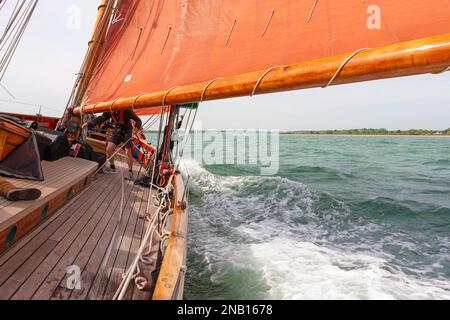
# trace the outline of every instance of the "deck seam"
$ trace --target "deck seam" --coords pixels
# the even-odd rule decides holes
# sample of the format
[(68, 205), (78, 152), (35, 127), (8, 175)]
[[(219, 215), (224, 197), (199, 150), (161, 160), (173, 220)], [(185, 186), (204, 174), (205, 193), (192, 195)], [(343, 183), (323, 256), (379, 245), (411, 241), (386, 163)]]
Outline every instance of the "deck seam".
[[(61, 224), (56, 226), (55, 230), (51, 231), (51, 232), (46, 239), (41, 239), (43, 240), (33, 252), (17, 266), (15, 266), (15, 268), (13, 272), (12, 272), (10, 276), (16, 273), (18, 269), (22, 267), (27, 261), (30, 257), (34, 256), (48, 240), (50, 240), (51, 236), (62, 228), (70, 219), (74, 217), (73, 213), (84, 205), (88, 202), (83, 202), (76, 208), (67, 212), (67, 214), (72, 214), (65, 218), (65, 220), (61, 221)], [(9, 260), (0, 266), (2, 267), (14, 257), (16, 257), (19, 252), (24, 248), (27, 246), (25, 246), (21, 248), (21, 249), (8, 259)], [(7, 279), (0, 282), (0, 288), (4, 284)], [(100, 192), (101, 195), (105, 190), (109, 190), (110, 189), (105, 189)], [(84, 214), (83, 214), (79, 217), (81, 218)], [(59, 216), (63, 215), (62, 214), (61, 212)], [(94, 204), (95, 202), (95, 198), (93, 202)], [(73, 205), (76, 202), (72, 202)], [(66, 232), (66, 233), (70, 231), (70, 229)], [(48, 254), (47, 254), (44, 259), (46, 258)], [(105, 183), (105, 185), (107, 181), (106, 179)], [(76, 221), (73, 223), (76, 224)]]
[[(111, 201), (103, 212), (100, 217), (97, 216), (99, 210), (101, 210), (101, 205), (105, 203), (106, 201), (110, 201), (116, 189), (113, 188), (108, 194), (102, 197), (102, 201), (100, 206), (93, 211), (92, 218), (88, 222), (81, 230), (75, 239), (73, 243), (68, 246), (66, 251), (61, 255), (54, 265), (48, 272), (44, 279), (36, 289), (31, 296), (32, 299), (42, 287), (45, 282), (52, 274), (58, 266), (64, 259), (70, 251), (75, 244), (75, 242), (86, 229), (91, 227), (92, 229), (86, 237), (80, 249), (74, 252), (75, 256), (70, 263), (74, 263), (79, 255), (83, 250), (91, 237), (96, 231), (98, 226), (102, 221), (104, 217), (108, 217), (108, 209), (111, 203)], [(92, 219), (97, 218), (99, 219), (95, 225), (91, 225)], [(63, 276), (58, 282), (58, 286), (64, 278), (64, 274)], [(86, 214), (87, 213), (90, 208), (86, 209)], [(57, 286), (52, 292), (52, 294), (56, 290)]]

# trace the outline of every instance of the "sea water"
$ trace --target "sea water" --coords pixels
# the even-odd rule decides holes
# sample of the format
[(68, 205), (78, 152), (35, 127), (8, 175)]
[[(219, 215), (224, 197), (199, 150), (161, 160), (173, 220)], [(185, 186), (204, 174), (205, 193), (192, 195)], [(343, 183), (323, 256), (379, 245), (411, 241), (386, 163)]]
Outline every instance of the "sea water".
[(241, 165), (205, 165), (195, 160), (184, 160), (182, 170), (190, 175), (190, 188), (188, 264), (185, 298), (190, 299), (450, 299), (450, 139), (427, 137), (282, 136), (280, 138), (280, 170), (275, 176), (260, 176), (258, 167)]

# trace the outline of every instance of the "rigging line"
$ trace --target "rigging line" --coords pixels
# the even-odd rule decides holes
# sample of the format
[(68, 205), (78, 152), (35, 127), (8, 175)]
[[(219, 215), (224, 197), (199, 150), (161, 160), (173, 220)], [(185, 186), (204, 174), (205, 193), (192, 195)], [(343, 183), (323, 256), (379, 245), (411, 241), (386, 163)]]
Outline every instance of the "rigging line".
[[(105, 163), (97, 169), (94, 173), (94, 175), (100, 172), (107, 164), (107, 163), (121, 151), (121, 148), (118, 147), (115, 151), (110, 157), (106, 159)], [(133, 139), (133, 134), (132, 137), (127, 140), (127, 141), (122, 144), (125, 145)], [(148, 120), (143, 124), (142, 128), (146, 127), (149, 120)]]
[[(0, 45), (0, 53), (4, 48), (7, 43), (9, 45), (8, 46), (3, 55), (2, 59), (2, 65), (4, 60), (8, 57), (10, 51), (11, 45), (15, 42), (23, 24), (25, 20), (27, 12), (29, 8), (31, 3), (30, 2), (26, 9), (22, 12), (19, 18), (16, 23), (14, 23), (15, 19), (13, 21), (14, 26), (12, 28), (6, 35), (5, 33), (5, 38), (2, 39), (2, 43)], [(11, 36), (12, 40), (10, 41)]]
[(46, 105), (36, 104), (30, 103), (21, 101), (13, 100), (0, 99), (0, 102), (16, 104), (24, 105), (29, 106), (38, 107), (42, 107), (42, 108), (57, 112), (59, 112), (62, 110), (59, 110), (45, 106)]
[[(123, 279), (119, 286), (113, 299), (122, 300), (133, 277), (135, 277), (135, 283), (138, 287), (143, 287), (142, 282), (145, 282), (145, 278), (136, 276), (134, 271), (138, 268), (139, 261), (142, 261), (144, 250), (150, 240), (149, 250), (151, 250), (154, 232), (159, 233), (154, 230), (155, 224), (158, 217), (158, 223), (160, 220), (165, 221), (169, 213), (168, 211), (161, 220), (161, 213), (163, 206), (165, 203), (162, 197), (160, 203), (155, 213), (150, 219), (149, 224), (136, 256), (134, 259), (132, 264), (125, 274)], [(164, 189), (163, 193), (161, 197), (168, 195), (169, 188), (171, 187), (174, 175), (172, 175), (169, 180), (167, 185)], [(151, 184), (153, 184), (153, 176), (155, 172), (156, 158), (154, 161), (154, 166), (152, 174)], [(152, 193), (150, 189), (147, 205), (148, 206), (150, 202)], [(190, 128), (191, 131), (195, 120), (195, 116)], [(166, 93), (165, 98), (170, 91), (174, 89), (173, 87)], [(181, 159), (180, 157), (177, 167), (179, 167)], [(158, 224), (159, 228), (162, 228), (163, 224)], [(162, 108), (164, 108), (165, 99), (163, 99), (163, 104)], [(161, 116), (160, 127), (161, 129), (162, 118)], [(186, 144), (186, 140), (185, 139), (183, 149)], [(148, 207), (146, 213), (148, 215)], [(158, 148), (159, 146), (159, 141), (158, 142)], [(159, 132), (160, 135), (161, 130)]]
[[(158, 227), (161, 228), (162, 227), (160, 221), (165, 219), (161, 219), (161, 212), (163, 204), (163, 199), (161, 199), (160, 204), (158, 208), (155, 213), (151, 219), (151, 222), (147, 230), (144, 238), (136, 256), (133, 263), (127, 271), (115, 295), (114, 294), (114, 299), (122, 300), (135, 273), (134, 272), (138, 266), (139, 260), (140, 260), (150, 236), (154, 235), (153, 234), (152, 229), (158, 217)], [(156, 167), (157, 156), (159, 153), (161, 138), (162, 124), (165, 122), (170, 121), (170, 116), (167, 116), (167, 120), (164, 122), (164, 113), (165, 109), (166, 99), (170, 92), (179, 87), (173, 87), (165, 93), (162, 101), (160, 121), (158, 135), (157, 144), (155, 152), (155, 158), (153, 162), (153, 166), (151, 178), (150, 182), (151, 186), (147, 202), (146, 215), (148, 215), (152, 192), (151, 192), (155, 175)], [(167, 195), (173, 179), (173, 174), (170, 178), (162, 196)], [(191, 129), (193, 125), (193, 120), (191, 127)], [(151, 240), (154, 238), (152, 236)]]
[(16, 40), (16, 42), (13, 49), (11, 53), (8, 61), (2, 75), (0, 77), (0, 81), (2, 80), (11, 61), (13, 56), (14, 55), (16, 50), (27, 27), (35, 9), (38, 3), (38, 0), (35, 0), (35, 1), (29, 12), (21, 29), (20, 30)]
[(250, 96), (253, 97), (255, 94), (261, 83), (266, 76), (273, 70), (278, 68), (285, 67), (280, 65), (279, 66), (275, 66), (271, 68), (264, 72), (264, 73), (259, 79), (256, 83), (254, 88)]
[(7, 0), (3, 1), (0, 0), (0, 10), (3, 8), (6, 2), (6, 1)]
[[(9, 40), (11, 36), (16, 37), (18, 32), (17, 27), (20, 31), (20, 29), (24, 22), (27, 16), (32, 5), (32, 2), (29, 2), (25, 9), (26, 10), (21, 11), (22, 7), (25, 3), (25, 1), (24, 1), (21, 6), (18, 10), (13, 20), (12, 20), (7, 33), (5, 33), (0, 42), (1, 46), (0, 47), (0, 51), (3, 50), (4, 46)], [(20, 12), (20, 15), (16, 23), (16, 20), (19, 14)], [(4, 41), (3, 45), (1, 43)]]
[[(152, 186), (155, 177), (156, 165), (158, 155), (160, 151), (160, 143), (161, 135), (163, 120), (165, 105), (164, 107), (165, 99), (163, 99), (163, 104), (161, 108), (161, 112), (160, 119), (158, 134), (157, 142), (154, 155), (155, 155), (155, 158), (154, 158), (152, 171), (150, 183)], [(150, 191), (146, 207), (145, 215), (149, 214), (149, 210), (151, 193)]]
[(3, 41), (5, 36), (8, 32), (11, 26), (12, 22), (16, 18), (18, 13), (21, 9), (23, 6), (25, 2), (23, 1), (20, 8), (16, 14), (16, 10), (19, 4), (20, 0), (17, 0), (16, 4), (11, 15), (5, 28), (5, 30), (0, 39), (0, 45)]
[(0, 86), (11, 98), (15, 99), (14, 95), (0, 82)]
[(202, 92), (200, 99), (200, 103), (204, 101), (204, 99), (206, 92), (211, 85), (215, 82), (219, 80), (223, 79), (225, 78), (216, 78), (212, 80), (205, 86), (205, 87)]
[(346, 59), (341, 65), (336, 72), (329, 82), (322, 88), (326, 88), (330, 86), (336, 79), (340, 74), (346, 65), (357, 55), (362, 52), (367, 51), (372, 49), (370, 48), (363, 48), (356, 51), (348, 57)]

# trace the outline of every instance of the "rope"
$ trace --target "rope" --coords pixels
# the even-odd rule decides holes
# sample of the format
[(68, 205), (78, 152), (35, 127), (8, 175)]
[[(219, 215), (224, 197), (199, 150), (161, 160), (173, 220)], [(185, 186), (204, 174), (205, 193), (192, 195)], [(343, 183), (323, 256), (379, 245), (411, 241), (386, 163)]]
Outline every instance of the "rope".
[(440, 71), (433, 74), (439, 75), (437, 74), (442, 74), (446, 72), (450, 71), (450, 66), (445, 69), (441, 71)]
[(264, 78), (273, 70), (277, 68), (284, 67), (282, 66), (275, 66), (269, 69), (265, 72), (264, 73), (259, 79), (256, 83), (256, 84), (250, 96), (253, 97)]
[(4, 46), (9, 43), (9, 44), (1, 60), (0, 65), (0, 81), (2, 80), (7, 70), (20, 42), (25, 31), (27, 27), (37, 5), (39, 0), (33, 0), (35, 1), (30, 1), (23, 11), (21, 11), (25, 2), (24, 0), (19, 8), (17, 4), (10, 19), (0, 40), (0, 51), (3, 50)]
[(162, 101), (162, 107), (164, 108), (166, 105), (166, 100), (171, 91), (173, 91), (175, 89), (179, 88), (179, 86), (175, 86), (171, 88), (165, 93), (165, 94)]
[(330, 86), (336, 79), (340, 74), (341, 72), (348, 63), (352, 59), (358, 54), (364, 51), (371, 50), (371, 48), (363, 48), (358, 50), (349, 56), (341, 65), (336, 72), (332, 78), (323, 88), (326, 88)]
[(118, 98), (116, 99), (111, 103), (110, 108), (110, 113), (114, 112), (113, 111), (112, 109), (114, 105), (117, 101), (121, 99), (122, 98)]
[(141, 94), (136, 97), (133, 102), (132, 107), (133, 113), (135, 110), (135, 108), (137, 100), (141, 97), (147, 94), (145, 93), (143, 94)]
[[(160, 240), (161, 251), (170, 234), (162, 231), (167, 224), (168, 216), (173, 212), (171, 209), (171, 203), (169, 195), (169, 191), (172, 186), (174, 175), (171, 175), (166, 187), (164, 189), (158, 188), (159, 192), (156, 198), (159, 198), (159, 202), (156, 212), (152, 217), (148, 219), (149, 225), (147, 229), (141, 245), (135, 258), (131, 266), (123, 276), (123, 279), (118, 288), (114, 296), (114, 299), (122, 300), (132, 279), (134, 279), (135, 284), (139, 290), (144, 290), (148, 284), (148, 280), (140, 274), (139, 261), (150, 266), (153, 262), (150, 256), (152, 254), (153, 240), (156, 233)], [(184, 135), (188, 137), (195, 121), (198, 109), (196, 109), (195, 115), (187, 132)], [(156, 161), (155, 159), (152, 174), (151, 184), (153, 185), (153, 180), (155, 171)], [(188, 139), (184, 138), (181, 153), (182, 154), (187, 143)], [(150, 203), (150, 198), (152, 193), (150, 188), (149, 197), (147, 204), (146, 214), (148, 214), (148, 207)], [(162, 118), (161, 116), (159, 136), (161, 134), (162, 122)], [(155, 228), (157, 219), (162, 222), (158, 224), (158, 228)], [(181, 160), (181, 156), (178, 160), (177, 169), (178, 170)], [(165, 105), (165, 99), (163, 99), (163, 110)], [(168, 94), (173, 88), (166, 93), (165, 98)], [(159, 144), (160, 137), (158, 137), (158, 148), (160, 143)], [(168, 208), (164, 213), (163, 208)], [(147, 251), (144, 251), (148, 245)]]
[(212, 80), (205, 86), (205, 87), (201, 95), (200, 102), (200, 103), (204, 101), (204, 98), (207, 90), (215, 81), (220, 80), (225, 78), (217, 78)]

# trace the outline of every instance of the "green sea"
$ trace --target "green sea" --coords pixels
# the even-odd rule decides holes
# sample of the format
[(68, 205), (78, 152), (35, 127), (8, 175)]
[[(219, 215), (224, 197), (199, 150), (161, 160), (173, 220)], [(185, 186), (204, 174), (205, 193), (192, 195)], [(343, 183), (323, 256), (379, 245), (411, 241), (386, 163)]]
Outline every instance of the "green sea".
[(185, 299), (450, 299), (450, 138), (418, 137), (280, 136), (280, 169), (276, 176), (261, 176), (258, 166), (240, 165), (206, 165), (194, 160), (184, 160), (182, 170), (191, 174), (190, 189), (188, 263)]

